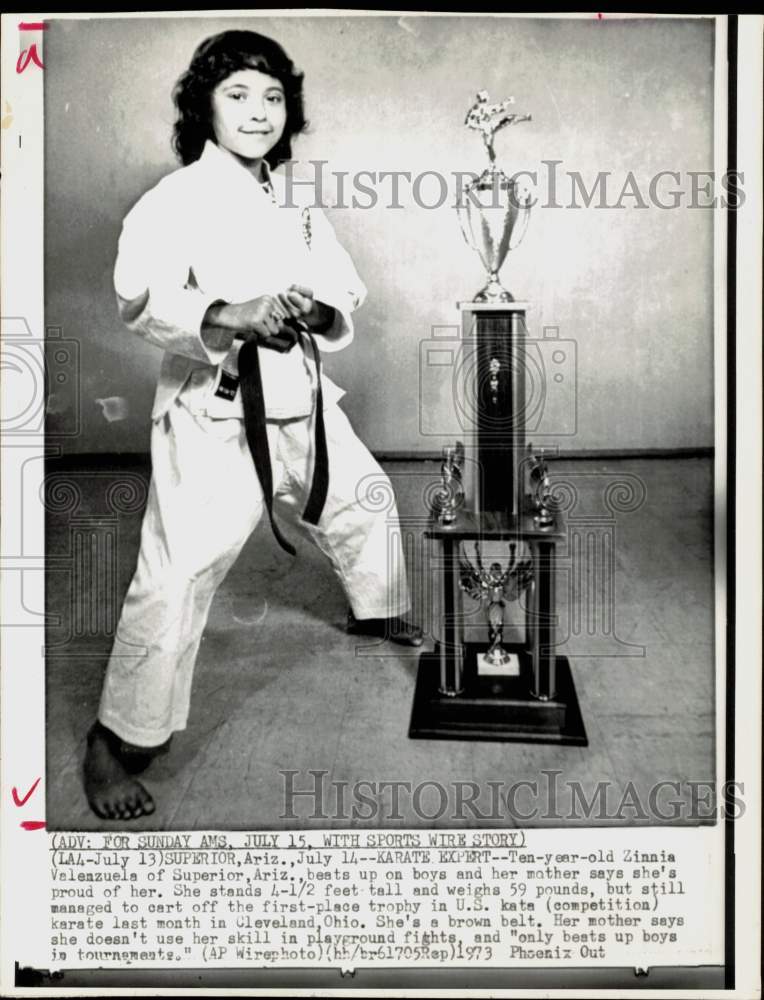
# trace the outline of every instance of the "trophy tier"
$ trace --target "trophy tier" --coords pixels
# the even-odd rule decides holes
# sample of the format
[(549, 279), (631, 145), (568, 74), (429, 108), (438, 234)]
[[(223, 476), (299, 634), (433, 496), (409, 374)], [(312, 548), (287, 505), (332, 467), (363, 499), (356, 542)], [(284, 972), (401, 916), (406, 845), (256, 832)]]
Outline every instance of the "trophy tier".
[[(588, 742), (568, 658), (556, 654), (556, 551), (566, 537), (565, 517), (555, 508), (546, 462), (527, 451), (525, 436), (527, 301), (485, 303), (461, 302), (461, 370), (470, 384), (464, 386), (464, 443), (444, 449), (440, 489), (427, 530), (436, 602), (433, 621), (434, 651), (421, 654), (409, 731), (410, 738), (483, 740), (549, 743), (585, 746)], [(473, 613), (477, 602), (487, 610), (490, 645), (465, 640), (466, 602)], [(523, 641), (503, 644), (503, 610), (511, 601), (523, 601)], [(494, 558), (488, 548), (504, 553)]]

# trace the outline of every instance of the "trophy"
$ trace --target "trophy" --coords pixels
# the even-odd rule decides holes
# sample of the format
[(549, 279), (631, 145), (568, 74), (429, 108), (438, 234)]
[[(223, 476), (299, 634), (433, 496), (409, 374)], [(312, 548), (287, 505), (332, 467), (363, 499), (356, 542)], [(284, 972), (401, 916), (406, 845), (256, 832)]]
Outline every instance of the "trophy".
[(531, 115), (511, 113), (508, 108), (515, 102), (513, 96), (498, 104), (488, 104), (488, 91), (480, 91), (475, 102), (466, 115), (465, 125), (480, 132), (489, 158), (489, 164), (482, 174), (464, 187), (465, 199), (457, 206), (458, 216), (465, 240), (478, 254), (488, 274), (488, 282), (474, 298), (475, 302), (512, 302), (514, 297), (500, 284), (498, 273), (509, 251), (516, 248), (523, 238), (529, 221), (531, 196), (527, 190), (521, 192), (516, 181), (508, 177), (495, 163), (494, 139), (496, 132), (508, 125), (531, 120)]
[(490, 645), (487, 651), (477, 657), (478, 673), (517, 676), (521, 672), (518, 657), (505, 649), (502, 644), (504, 621), (504, 611), (507, 601), (516, 600), (533, 580), (532, 560), (525, 555), (517, 557), (518, 543), (514, 541), (509, 542), (510, 558), (505, 570), (499, 562), (492, 562), (487, 570), (484, 566), (480, 552), (480, 543), (476, 541), (474, 546), (476, 566), (472, 565), (460, 548), (459, 557), (459, 585), (468, 596), (487, 605), (486, 611), (489, 628)]
[[(409, 730), (411, 738), (509, 741), (587, 746), (587, 738), (568, 658), (559, 651), (557, 600), (557, 552), (569, 540), (557, 484), (552, 491), (545, 458), (526, 453), (530, 357), (526, 345), (528, 301), (515, 301), (498, 279), (508, 252), (519, 244), (528, 226), (532, 199), (496, 165), (494, 141), (497, 130), (531, 117), (512, 112), (513, 98), (494, 105), (482, 90), (466, 116), (465, 125), (481, 134), (489, 162), (457, 198), (458, 219), (467, 243), (479, 254), (488, 277), (474, 301), (459, 301), (462, 357), (451, 367), (460, 384), (453, 397), (457, 417), (469, 417), (464, 489), (459, 447), (444, 449), (440, 477), (429, 483), (425, 495), (429, 515), (424, 535), (434, 589), (432, 647), (420, 655)], [(468, 598), (473, 599), (472, 615), (465, 615)]]
[(459, 508), (464, 504), (465, 496), (462, 480), (462, 467), (464, 459), (464, 445), (458, 441), (455, 446), (447, 446), (443, 448), (441, 470), (441, 484), (434, 497), (432, 505), (433, 511), (442, 525), (450, 525), (455, 521)]

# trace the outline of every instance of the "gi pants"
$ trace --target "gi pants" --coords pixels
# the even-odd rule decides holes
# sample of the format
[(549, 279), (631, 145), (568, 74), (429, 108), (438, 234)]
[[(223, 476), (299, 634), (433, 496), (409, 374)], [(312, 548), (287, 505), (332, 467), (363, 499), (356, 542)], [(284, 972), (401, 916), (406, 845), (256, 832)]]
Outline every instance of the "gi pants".
[[(99, 712), (99, 720), (126, 742), (145, 747), (157, 746), (187, 725), (194, 665), (214, 594), (264, 512), (262, 493), (240, 419), (215, 419), (192, 413), (177, 400), (168, 413), (154, 423), (151, 442), (153, 473), (142, 529), (138, 564), (126, 597), (106, 673)], [(321, 551), (327, 555), (357, 618), (386, 618), (404, 614), (410, 605), (395, 502), (389, 479), (354, 432), (341, 409), (333, 404), (324, 411), (330, 474), (328, 495), (319, 526), (303, 525)], [(312, 472), (313, 420), (268, 421), (268, 436), (277, 513), (286, 506), (299, 518), (309, 493)], [(380, 495), (390, 500), (380, 505)]]

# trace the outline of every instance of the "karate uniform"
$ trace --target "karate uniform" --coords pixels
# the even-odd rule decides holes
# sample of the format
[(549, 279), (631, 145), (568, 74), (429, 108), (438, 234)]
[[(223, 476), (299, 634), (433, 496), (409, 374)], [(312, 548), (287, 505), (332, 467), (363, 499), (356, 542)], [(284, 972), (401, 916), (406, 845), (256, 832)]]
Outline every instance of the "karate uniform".
[[(98, 719), (129, 744), (156, 747), (187, 723), (194, 665), (214, 594), (264, 512), (263, 495), (245, 436), (240, 388), (231, 398), (230, 376), (237, 376), (238, 341), (227, 351), (207, 347), (200, 330), (206, 309), (215, 301), (240, 302), (286, 290), (291, 283), (308, 285), (317, 299), (335, 309), (334, 327), (315, 338), (322, 352), (343, 349), (353, 338), (352, 312), (364, 299), (366, 290), (321, 210), (312, 206), (313, 194), (304, 186), (288, 188), (283, 177), (271, 176), (272, 195), (226, 150), (209, 141), (198, 161), (167, 176), (141, 198), (124, 220), (115, 269), (115, 286), (127, 326), (165, 351), (152, 414), (152, 475), (137, 567), (126, 596), (106, 673)], [(318, 526), (301, 525), (329, 559), (357, 618), (387, 618), (405, 614), (410, 604), (394, 498), (388, 478), (353, 431), (337, 402), (344, 393), (322, 374), (329, 471), (328, 495)], [(306, 504), (313, 470), (316, 370), (305, 337), (287, 354), (259, 347), (276, 513), (292, 511), (296, 520)]]

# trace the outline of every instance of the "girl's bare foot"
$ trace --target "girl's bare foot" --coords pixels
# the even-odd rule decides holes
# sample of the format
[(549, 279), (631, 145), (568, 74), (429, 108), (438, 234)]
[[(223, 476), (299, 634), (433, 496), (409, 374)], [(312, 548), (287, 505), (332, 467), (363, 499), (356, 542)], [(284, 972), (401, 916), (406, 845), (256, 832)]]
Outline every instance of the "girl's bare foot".
[(153, 813), (155, 809), (154, 801), (143, 785), (131, 776), (122, 758), (120, 737), (97, 721), (88, 733), (86, 757), (84, 763), (84, 782), (86, 795), (93, 811), (102, 818), (113, 819), (132, 819)]

